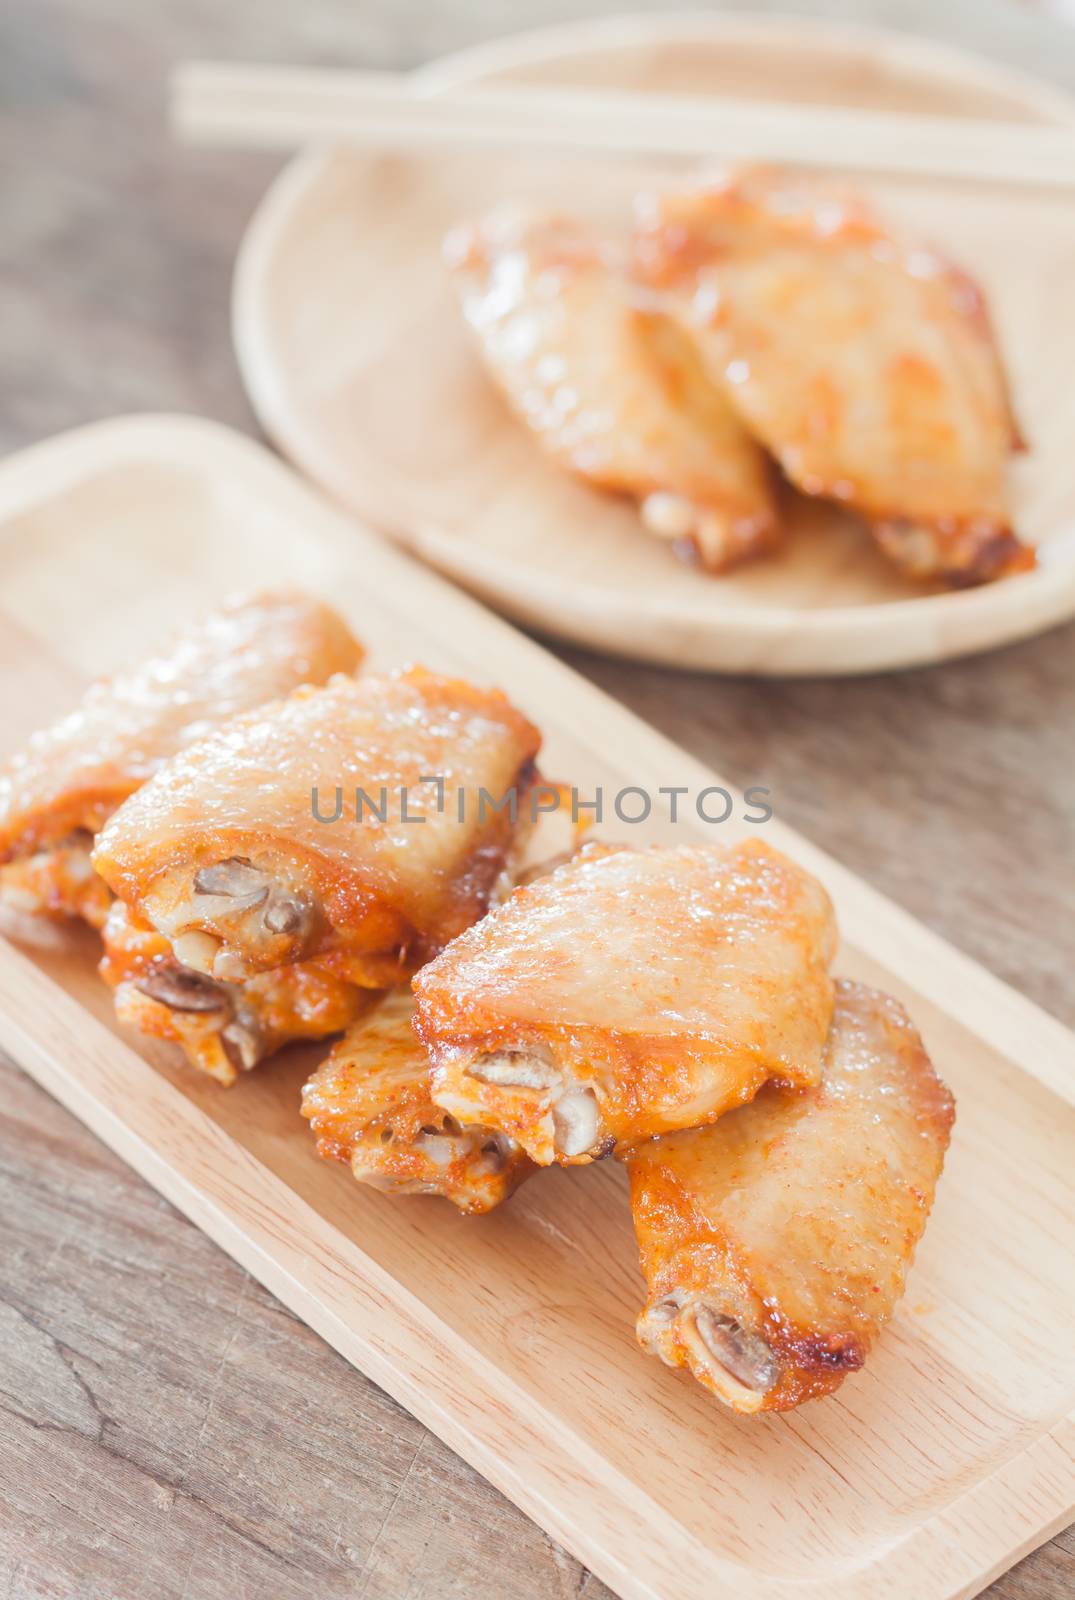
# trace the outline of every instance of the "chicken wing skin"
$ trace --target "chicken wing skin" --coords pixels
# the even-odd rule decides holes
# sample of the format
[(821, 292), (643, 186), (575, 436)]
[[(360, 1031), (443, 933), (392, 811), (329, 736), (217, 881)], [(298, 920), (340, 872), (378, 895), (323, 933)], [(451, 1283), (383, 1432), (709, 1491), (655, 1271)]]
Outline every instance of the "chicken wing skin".
[(40, 734), (0, 772), (0, 902), (34, 914), (80, 916), (101, 927), (111, 898), (89, 862), (93, 839), (110, 815), (164, 762), (222, 720), (289, 692), (302, 683), (322, 683), (335, 673), (354, 671), (364, 653), (338, 615), (325, 605), (298, 592), (285, 591), (232, 600), (177, 635), (161, 653), (91, 687), (76, 710)]
[(303, 1089), (302, 1114), (309, 1120), (321, 1157), (346, 1161), (358, 1181), (395, 1194), (443, 1195), (463, 1213), (481, 1214), (500, 1204), (535, 1168), (512, 1140), (483, 1126), (463, 1126), (433, 1103), (429, 1090), (430, 1063), (411, 1026), (413, 1000), (409, 991), (395, 991), (351, 1028)]
[(1018, 442), (1005, 380), (982, 292), (968, 276), (929, 251), (902, 243), (884, 229), (862, 201), (802, 175), (748, 168), (704, 188), (641, 198), (636, 236), (636, 270), (650, 285), (666, 294), (750, 431), (774, 454), (790, 480), (805, 492), (845, 502), (864, 514), (884, 552), (909, 575), (963, 584), (980, 582), (1031, 566), (1035, 558), (1012, 531), (1005, 476), (1009, 455)]
[(954, 1119), (953, 1098), (933, 1070), (917, 1032), (896, 1000), (857, 984), (839, 981), (832, 1029), (818, 1086), (798, 1090), (772, 1085), (712, 1127), (672, 1134), (633, 1149), (629, 1158), (633, 1215), (649, 1297), (636, 1329), (642, 1345), (672, 1367), (689, 1367), (696, 1379), (737, 1412), (784, 1410), (832, 1391), (863, 1362), (903, 1292), (906, 1272), (927, 1220)]
[(640, 503), (643, 523), (687, 558), (716, 572), (767, 549), (778, 534), (768, 462), (732, 410), (722, 389), (709, 380), (692, 339), (651, 303), (583, 224), (558, 216), (498, 213), (477, 225), (459, 227), (444, 246), (468, 322), (476, 335), (487, 367), (515, 412), (559, 464), (598, 487), (631, 495)]
[(87, 828), (74, 828), (54, 842), (15, 856), (0, 867), (0, 905), (23, 914), (52, 919), (78, 919), (98, 930), (103, 928), (113, 897), (93, 868), (91, 858), (94, 834)]
[(299, 963), (234, 984), (225, 984), (178, 964), (168, 941), (155, 930), (135, 923), (123, 901), (114, 901), (103, 929), (105, 952), (98, 971), (113, 990), (118, 1020), (147, 1036), (178, 1044), (189, 1063), (226, 1087), (287, 1044), (301, 1039), (320, 1039), (345, 1030), (375, 999), (375, 992), (358, 988), (317, 962)]
[(480, 1122), (516, 1140), (537, 1163), (582, 1164), (661, 1131), (707, 1122), (751, 1097), (771, 1075), (805, 1085), (817, 1080), (834, 992), (827, 969), (837, 941), (831, 903), (819, 884), (768, 845), (753, 841), (729, 847), (623, 850), (587, 845), (571, 862), (525, 886), (415, 977), (416, 1030), (431, 1053), (433, 1099), (462, 1122)]
[(413, 668), (396, 674), (332, 680), (233, 720), (166, 764), (111, 819), (98, 840), (94, 861), (101, 876), (142, 922), (167, 937), (179, 963), (223, 982), (238, 982), (282, 966), (313, 960), (361, 987), (382, 988), (397, 982), (485, 911), (513, 847), (540, 740), (537, 731), (500, 693)]

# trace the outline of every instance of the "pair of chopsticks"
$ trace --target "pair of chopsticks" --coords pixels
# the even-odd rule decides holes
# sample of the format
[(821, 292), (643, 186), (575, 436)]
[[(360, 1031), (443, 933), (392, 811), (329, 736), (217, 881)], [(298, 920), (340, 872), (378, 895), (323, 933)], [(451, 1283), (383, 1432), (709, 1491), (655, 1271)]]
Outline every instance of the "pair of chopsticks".
[(1064, 188), (1075, 188), (1075, 128), (676, 95), (519, 86), (429, 90), (404, 74), (284, 68), (193, 62), (180, 67), (173, 77), (172, 121), (178, 135), (189, 142), (247, 148), (288, 149), (308, 144), (345, 143), (392, 148), (484, 147), (498, 151), (568, 151), (600, 155), (669, 156), (778, 162), (792, 165)]

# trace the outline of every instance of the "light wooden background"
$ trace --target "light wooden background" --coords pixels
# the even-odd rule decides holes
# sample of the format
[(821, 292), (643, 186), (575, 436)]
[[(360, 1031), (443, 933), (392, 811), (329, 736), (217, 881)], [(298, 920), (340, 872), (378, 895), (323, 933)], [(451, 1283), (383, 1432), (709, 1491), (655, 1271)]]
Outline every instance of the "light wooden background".
[[(335, 1600), (445, 1600), (484, 1592), (503, 1600), (595, 1600), (608, 1592), (413, 1420), (308, 1332), (11, 1065), (0, 1058), (0, 1596), (20, 1600)], [(261, 158), (175, 152), (163, 134), (162, 91), (167, 64), (186, 54), (400, 67), (511, 28), (623, 7), (561, 0), (268, 0), (8, 0), (0, 15), (0, 448), (10, 449), (91, 419), (140, 408), (194, 410), (252, 430), (227, 341), (228, 284), (234, 245), (274, 165)], [(897, 678), (789, 685), (697, 678), (568, 654), (577, 667), (736, 782), (768, 784), (779, 814), (1055, 1014), (1075, 1025), (1070, 973), (1071, 863), (1075, 856), (1075, 626), (990, 657)], [(914, 27), (985, 48), (1075, 89), (1075, 34), (1005, 0), (850, 1), (811, 9)], [(989, 1592), (1006, 1600), (1058, 1600), (1075, 1589), (1075, 1530), (1025, 1560)]]

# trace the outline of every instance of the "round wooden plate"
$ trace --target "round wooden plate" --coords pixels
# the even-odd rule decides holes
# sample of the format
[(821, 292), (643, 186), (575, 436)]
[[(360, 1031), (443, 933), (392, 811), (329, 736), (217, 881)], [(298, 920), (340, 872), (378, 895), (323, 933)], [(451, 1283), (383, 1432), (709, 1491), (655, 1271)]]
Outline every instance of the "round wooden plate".
[[(441, 266), (439, 244), (450, 224), (507, 198), (548, 202), (623, 228), (633, 192), (661, 175), (650, 167), (473, 152), (384, 155), (334, 149), (300, 156), (271, 188), (250, 225), (237, 264), (232, 322), (243, 377), (264, 428), (299, 467), (349, 507), (515, 619), (597, 649), (696, 669), (775, 674), (842, 674), (922, 664), (1012, 641), (1075, 615), (1075, 307), (1075, 212), (1069, 195), (902, 181), (870, 182), (883, 208), (972, 270), (989, 291), (1029, 451), (1013, 468), (1017, 527), (1039, 546), (1040, 566), (1032, 573), (968, 592), (928, 593), (905, 582), (884, 563), (860, 525), (831, 506), (800, 502), (786, 551), (720, 579), (684, 567), (641, 527), (632, 505), (590, 490), (562, 474), (507, 412), (481, 369)], [(428, 86), (510, 80), (689, 91), (982, 116), (1072, 120), (1074, 103), (1046, 85), (941, 46), (875, 30), (762, 18), (649, 16), (567, 25), (473, 50), (425, 69)]]

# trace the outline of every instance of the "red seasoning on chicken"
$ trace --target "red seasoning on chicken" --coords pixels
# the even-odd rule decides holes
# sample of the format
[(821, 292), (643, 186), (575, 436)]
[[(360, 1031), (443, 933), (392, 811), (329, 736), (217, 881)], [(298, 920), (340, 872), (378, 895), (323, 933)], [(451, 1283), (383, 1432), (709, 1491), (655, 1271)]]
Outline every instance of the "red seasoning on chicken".
[(97, 842), (94, 866), (141, 923), (164, 935), (180, 964), (223, 982), (236, 983), (286, 965), (314, 960), (359, 987), (381, 988), (399, 981), (487, 910), (526, 817), (540, 735), (502, 694), (416, 668), (388, 675), (336, 680), (319, 689), (307, 688), (218, 728), (166, 765), (114, 815)]
[(161, 653), (91, 687), (76, 711), (37, 736), (0, 771), (0, 901), (15, 909), (38, 914), (80, 916), (100, 927), (111, 897), (89, 862), (93, 839), (110, 815), (167, 760), (227, 718), (287, 693), (302, 683), (322, 683), (335, 673), (355, 670), (363, 652), (334, 610), (302, 594), (286, 591), (233, 600), (177, 635)]
[(953, 1098), (935, 1073), (912, 1024), (895, 999), (842, 980), (819, 1084), (798, 1090), (768, 1084), (753, 1101), (709, 1127), (671, 1134), (634, 1148), (629, 1157), (633, 1216), (648, 1288), (648, 1302), (637, 1323), (640, 1343), (672, 1367), (688, 1367), (698, 1381), (737, 1412), (783, 1410), (835, 1390), (849, 1373), (861, 1367), (904, 1290), (906, 1273), (928, 1217), (954, 1119)]
[(639, 502), (643, 524), (687, 558), (716, 572), (764, 551), (775, 542), (778, 533), (769, 463), (737, 418), (722, 388), (708, 377), (695, 345), (630, 279), (610, 248), (579, 222), (559, 216), (499, 212), (478, 225), (454, 229), (444, 246), (466, 317), (478, 339), (485, 364), (516, 413), (560, 465), (598, 487), (630, 495)]
[(484, 1213), (501, 1202), (535, 1169), (515, 1143), (487, 1127), (462, 1125), (434, 1104), (429, 1091), (430, 1061), (410, 1027), (414, 1001), (408, 991), (395, 991), (355, 1024), (303, 1089), (302, 1113), (310, 1122), (320, 1156), (348, 1163), (357, 1181), (394, 1194), (442, 1195), (464, 1213)]
[(416, 1028), (433, 1060), (432, 1098), (461, 1122), (480, 1122), (513, 1139), (538, 1163), (584, 1163), (659, 1132), (706, 1123), (753, 1096), (770, 1076), (804, 1085), (816, 1082), (834, 1000), (829, 968), (837, 939), (829, 897), (814, 879), (765, 843), (753, 841), (729, 847), (692, 846), (634, 851), (591, 845), (566, 865), (528, 885), (453, 943), (415, 978)]
[(864, 203), (810, 177), (768, 169), (746, 169), (705, 186), (642, 199), (636, 238), (636, 269), (678, 314), (749, 432), (772, 452), (791, 481), (807, 494), (828, 497), (861, 511), (889, 559), (912, 576), (972, 584), (1032, 566), (1035, 558), (1012, 531), (1005, 469), (1018, 442), (1007, 386), (982, 292), (968, 276), (928, 250), (901, 242), (881, 225)]

